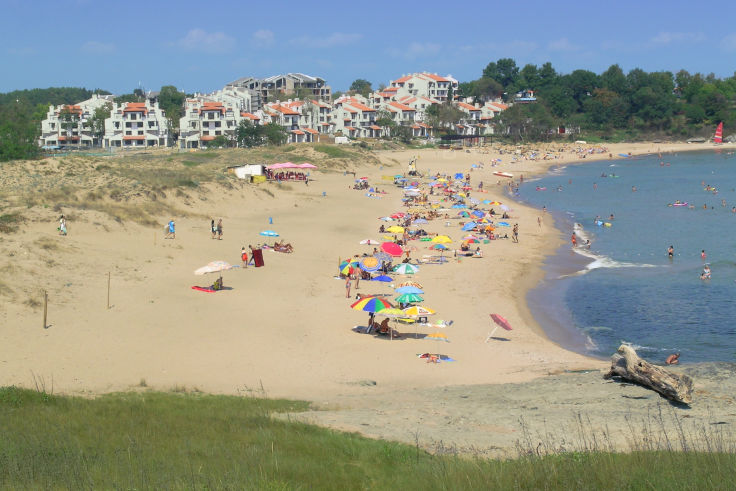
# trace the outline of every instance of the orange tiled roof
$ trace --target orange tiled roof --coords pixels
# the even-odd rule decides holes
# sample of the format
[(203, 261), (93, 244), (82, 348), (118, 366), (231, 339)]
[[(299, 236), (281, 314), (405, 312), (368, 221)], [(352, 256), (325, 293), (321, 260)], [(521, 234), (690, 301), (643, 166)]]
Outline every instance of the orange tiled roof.
[(348, 127), (347, 129), (350, 131), (356, 131), (359, 129), (355, 127)]
[(457, 102), (457, 105), (458, 107), (466, 109), (470, 111), (480, 111), (481, 109), (474, 106), (466, 103), (464, 102)]
[(391, 82), (392, 83), (404, 83), (412, 78), (412, 76), (411, 75), (407, 75), (399, 78)]
[(253, 120), (261, 120), (259, 119), (261, 118), (254, 114), (246, 112), (241, 112), (240, 114), (242, 118), (243, 117)]
[(383, 89), (383, 92), (394, 92), (398, 91), (398, 88), (396, 87), (387, 87)]
[(145, 107), (145, 103), (135, 103), (131, 102), (126, 104), (126, 106), (123, 112), (143, 112), (147, 114), (147, 108)]
[(301, 114), (289, 108), (281, 105), (277, 105), (272, 107), (272, 109), (273, 109), (282, 113), (282, 114), (289, 115), (299, 115)]
[(200, 137), (201, 142), (202, 141), (211, 141), (215, 139), (216, 137), (212, 135), (204, 135)]
[(304, 131), (312, 134), (316, 134), (320, 133), (318, 131), (311, 128), (303, 128)]
[(124, 136), (123, 139), (126, 140), (143, 140), (145, 139), (145, 135), (132, 135), (130, 136)]
[(381, 127), (380, 127), (376, 125), (373, 125), (369, 126), (370, 129), (375, 130), (381, 130)]
[(359, 110), (365, 112), (375, 112), (375, 109), (373, 109), (361, 103), (357, 100), (351, 98), (346, 101), (346, 103)]
[(403, 111), (415, 111), (414, 109), (404, 104), (394, 101), (392, 101), (387, 104)]
[(296, 130), (291, 130), (291, 133), (298, 135), (304, 135), (305, 133), (303, 131), (294, 129)]
[(428, 73), (423, 73), (424, 76), (436, 81), (441, 82), (450, 82), (450, 80), (446, 78), (434, 74)]

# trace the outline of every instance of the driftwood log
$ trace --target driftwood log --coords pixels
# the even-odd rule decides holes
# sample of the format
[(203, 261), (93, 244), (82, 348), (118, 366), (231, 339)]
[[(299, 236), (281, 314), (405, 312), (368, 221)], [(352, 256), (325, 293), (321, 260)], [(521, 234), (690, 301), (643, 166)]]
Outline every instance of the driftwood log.
[(638, 357), (634, 349), (626, 345), (621, 345), (611, 359), (611, 367), (609, 372), (604, 375), (605, 380), (617, 376), (625, 379), (647, 387), (659, 393), (666, 398), (678, 402), (688, 404), (692, 403), (692, 379), (688, 376), (670, 372), (660, 367), (651, 364)]

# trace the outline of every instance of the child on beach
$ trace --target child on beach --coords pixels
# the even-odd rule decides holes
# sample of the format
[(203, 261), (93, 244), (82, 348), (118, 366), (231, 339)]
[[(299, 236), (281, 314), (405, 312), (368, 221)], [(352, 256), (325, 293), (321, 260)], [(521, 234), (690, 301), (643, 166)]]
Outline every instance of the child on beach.
[(59, 220), (59, 234), (63, 236), (67, 236), (66, 220), (64, 215), (61, 215), (61, 216)]
[(216, 227), (218, 239), (221, 240), (223, 231), (222, 219), (219, 219)]
[(248, 259), (248, 255), (246, 251), (246, 248), (243, 246), (241, 250), (241, 256), (242, 264), (244, 268), (247, 268)]
[(170, 238), (175, 239), (175, 223), (173, 219), (171, 219), (167, 225), (168, 229), (166, 233), (165, 238)]

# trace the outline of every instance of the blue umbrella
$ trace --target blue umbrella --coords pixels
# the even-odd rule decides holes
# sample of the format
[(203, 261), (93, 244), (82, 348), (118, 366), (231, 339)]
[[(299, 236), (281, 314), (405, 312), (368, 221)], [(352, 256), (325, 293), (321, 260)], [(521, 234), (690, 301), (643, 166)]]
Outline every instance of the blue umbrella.
[(271, 230), (261, 231), (260, 235), (264, 236), (275, 237), (279, 236), (280, 235), (276, 232)]
[(505, 222), (498, 222), (497, 224), (498, 226), (509, 227), (510, 225), (509, 223)]
[(482, 211), (478, 210), (474, 210), (471, 214), (479, 218), (481, 218), (486, 214)]
[(405, 287), (400, 287), (394, 290), (398, 293), (401, 294), (423, 294), (424, 292), (423, 290), (414, 286), (403, 286)]
[(467, 231), (472, 230), (478, 225), (476, 223), (471, 221), (472, 222), (467, 222), (462, 228), (463, 231)]
[(463, 173), (456, 173), (454, 177), (456, 178), (454, 179), (463, 179), (464, 176)]
[(382, 275), (378, 276), (371, 278), (371, 281), (390, 282), (394, 281), (392, 280), (394, 279), (389, 276), (385, 275)]
[(427, 224), (428, 222), (426, 219), (422, 218), (418, 218), (411, 223), (416, 224)]
[(492, 202), (491, 200), (485, 199), (484, 200), (480, 202), (483, 204), (488, 204)]
[(452, 208), (466, 208), (467, 206), (465, 204), (461, 203), (457, 203), (452, 206)]

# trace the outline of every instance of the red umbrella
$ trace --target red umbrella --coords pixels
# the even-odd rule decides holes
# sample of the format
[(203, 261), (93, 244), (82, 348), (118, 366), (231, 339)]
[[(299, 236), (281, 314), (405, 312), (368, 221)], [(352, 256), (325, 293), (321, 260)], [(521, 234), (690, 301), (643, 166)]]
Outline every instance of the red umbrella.
[(493, 337), (493, 335), (499, 326), (508, 331), (512, 330), (511, 326), (507, 319), (498, 314), (490, 314), (490, 316), (497, 325), (489, 334), (486, 339), (486, 342)]
[(400, 257), (403, 252), (402, 248), (397, 244), (392, 242), (385, 242), (381, 244), (381, 249), (392, 256), (396, 257)]

